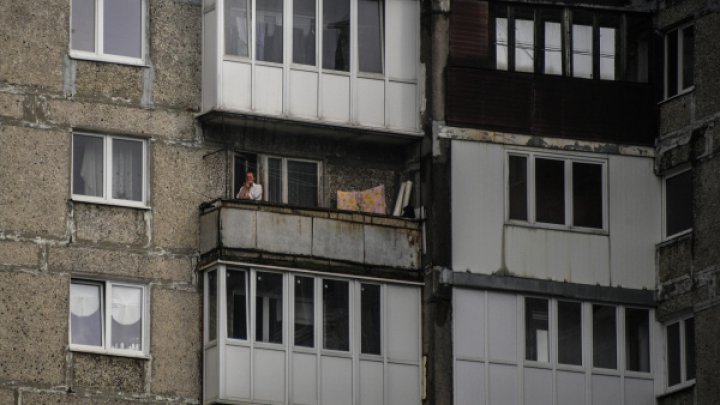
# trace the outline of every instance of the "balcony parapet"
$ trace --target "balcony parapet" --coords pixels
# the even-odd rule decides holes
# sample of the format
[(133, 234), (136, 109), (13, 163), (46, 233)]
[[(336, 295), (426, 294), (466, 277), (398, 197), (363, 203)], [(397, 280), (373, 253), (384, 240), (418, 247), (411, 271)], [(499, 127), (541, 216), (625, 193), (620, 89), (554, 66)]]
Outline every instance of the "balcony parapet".
[(341, 267), (345, 271), (357, 272), (365, 270), (403, 272), (419, 270), (421, 266), (422, 230), (420, 221), (372, 214), (316, 208), (302, 208), (268, 203), (233, 200), (217, 200), (202, 205), (200, 211), (200, 252), (204, 263), (219, 259), (259, 262), (265, 264), (300, 265), (305, 268), (320, 269)]

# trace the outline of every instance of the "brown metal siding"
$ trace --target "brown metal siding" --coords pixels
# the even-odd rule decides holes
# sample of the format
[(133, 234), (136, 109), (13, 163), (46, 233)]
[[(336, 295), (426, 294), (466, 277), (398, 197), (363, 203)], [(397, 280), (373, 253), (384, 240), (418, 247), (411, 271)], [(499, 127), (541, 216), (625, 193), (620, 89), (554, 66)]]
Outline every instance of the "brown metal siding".
[(488, 3), (484, 1), (459, 0), (453, 3), (450, 18), (450, 58), (452, 64), (466, 66), (485, 66), (489, 59), (489, 20)]

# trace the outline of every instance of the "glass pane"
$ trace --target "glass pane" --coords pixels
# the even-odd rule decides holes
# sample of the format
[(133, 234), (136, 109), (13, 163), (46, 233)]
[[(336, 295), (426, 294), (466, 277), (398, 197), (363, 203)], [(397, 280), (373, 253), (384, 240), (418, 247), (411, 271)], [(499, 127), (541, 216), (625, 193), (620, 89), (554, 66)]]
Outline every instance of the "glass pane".
[(568, 302), (558, 301), (558, 363), (574, 365), (582, 365), (582, 325), (581, 304), (576, 302)]
[(544, 72), (547, 74), (562, 75), (562, 37), (561, 24), (556, 22), (545, 22), (544, 41), (545, 39)]
[(226, 281), (226, 292), (227, 326), (228, 338), (247, 340), (247, 300), (246, 271), (227, 270)]
[(678, 31), (673, 31), (666, 36), (666, 96), (670, 97), (678, 93), (678, 63), (679, 59), (678, 50)]
[(692, 172), (689, 170), (669, 178), (666, 181), (665, 200), (666, 218), (666, 236), (670, 236), (688, 229), (692, 228)]
[(316, 0), (293, 0), (293, 63), (310, 65), (314, 66), (316, 62)]
[(627, 370), (646, 372), (650, 371), (649, 315), (647, 310), (626, 308), (625, 312), (626, 326), (626, 350), (627, 362), (626, 366)]
[(616, 32), (615, 28), (604, 28), (599, 28), (600, 44), (600, 78), (604, 80), (615, 80), (615, 50)]
[(71, 9), (72, 7), (71, 36), (71, 48), (77, 50), (95, 52), (95, 4), (96, 0), (72, 0)]
[(683, 63), (682, 70), (683, 74), (682, 87), (684, 89), (691, 87), (694, 83), (694, 26), (690, 26), (682, 29), (683, 43)]
[(534, 68), (534, 22), (531, 20), (525, 20), (517, 19), (515, 22), (515, 70), (523, 72), (533, 72)]
[(573, 225), (578, 226), (596, 228), (603, 228), (603, 223), (602, 172), (602, 165), (598, 164), (582, 163), (573, 162), (572, 166), (573, 194)]
[(314, 347), (314, 279), (307, 277), (295, 277), (295, 294), (294, 298), (295, 302), (294, 320), (295, 346)]
[(104, 183), (104, 164), (103, 159), (104, 139), (101, 137), (97, 137), (81, 135), (73, 135), (73, 194), (99, 197), (103, 197)]
[(592, 61), (593, 49), (592, 26), (586, 25), (572, 25), (572, 32), (573, 54), (573, 76), (583, 78), (593, 78), (593, 66)]
[(565, 216), (564, 177), (564, 161), (537, 158), (535, 161), (536, 203), (536, 220), (539, 222), (559, 224), (565, 224)]
[(142, 336), (143, 292), (142, 288), (122, 286), (112, 286), (111, 309), (111, 344), (114, 349), (122, 349), (138, 351), (142, 351)]
[(509, 219), (527, 220), (527, 158), (523, 156), (511, 156), (509, 158), (509, 176), (508, 180), (509, 198)]
[(268, 158), (268, 201), (276, 203), (283, 203), (282, 190), (282, 160), (275, 158)]
[(617, 367), (616, 310), (614, 306), (593, 305), (593, 366), (600, 368), (616, 369)]
[(349, 294), (348, 283), (344, 281), (334, 280), (323, 280), (323, 346), (325, 349), (347, 351), (349, 350)]
[(283, 325), (283, 278), (282, 274), (261, 272), (257, 272), (256, 277), (256, 341), (260, 342), (277, 343), (283, 343), (282, 329)]
[(208, 273), (208, 335), (209, 341), (215, 340), (217, 335), (217, 275), (215, 270)]
[(283, 0), (256, 0), (256, 50), (255, 59), (262, 61), (281, 63), (283, 62)]
[(496, 68), (499, 70), (508, 70), (508, 20), (505, 18), (495, 18), (496, 38)]
[(289, 160), (287, 161), (288, 191), (288, 203), (293, 205), (314, 207), (318, 205), (318, 168), (316, 163)]
[(136, 58), (141, 58), (142, 46), (142, 0), (104, 0), (104, 30), (103, 34), (104, 48), (104, 53), (124, 56)]
[(70, 290), (71, 336), (71, 343), (75, 344), (95, 346), (102, 346), (103, 315), (102, 294), (102, 285), (94, 284), (71, 283)]
[(372, 354), (381, 355), (381, 312), (380, 293), (381, 289), (379, 285), (369, 284), (361, 284), (361, 352), (365, 354)]
[(548, 301), (543, 299), (525, 298), (525, 358), (532, 361), (549, 362), (549, 354)]
[(685, 321), (685, 348), (686, 370), (686, 380), (690, 380), (695, 379), (696, 375), (695, 370), (695, 335), (694, 318), (690, 318)]
[(249, 57), (249, 25), (250, 25), (248, 13), (248, 0), (225, 0), (225, 15), (224, 19), (225, 29), (225, 54), (245, 57)]
[(112, 198), (137, 201), (142, 201), (143, 177), (143, 143), (140, 141), (136, 141), (117, 139), (112, 139)]
[(350, 1), (348, 0), (323, 1), (323, 52), (322, 56), (323, 60), (322, 64), (323, 68), (342, 71), (349, 71), (350, 55)]
[(379, 73), (383, 73), (383, 27), (384, 21), (383, 17), (384, 3), (382, 0), (358, 0), (358, 22), (359, 70), (362, 72)]
[(672, 386), (681, 382), (681, 363), (680, 358), (681, 354), (680, 349), (680, 323), (675, 323), (666, 327), (667, 336), (668, 386)]

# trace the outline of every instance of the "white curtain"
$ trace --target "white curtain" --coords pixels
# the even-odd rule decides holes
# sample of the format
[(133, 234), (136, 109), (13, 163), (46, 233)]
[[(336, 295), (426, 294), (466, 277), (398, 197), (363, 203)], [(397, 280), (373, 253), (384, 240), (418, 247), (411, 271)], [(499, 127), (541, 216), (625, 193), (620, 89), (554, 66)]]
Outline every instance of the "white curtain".
[(103, 195), (103, 138), (76, 135), (74, 140), (76, 153), (80, 156), (80, 162), (79, 177), (81, 181), (76, 186), (75, 193), (84, 195), (102, 197)]
[(113, 189), (112, 198), (138, 201), (142, 201), (142, 142), (137, 141), (114, 139), (112, 148), (113, 160), (113, 176), (112, 183)]

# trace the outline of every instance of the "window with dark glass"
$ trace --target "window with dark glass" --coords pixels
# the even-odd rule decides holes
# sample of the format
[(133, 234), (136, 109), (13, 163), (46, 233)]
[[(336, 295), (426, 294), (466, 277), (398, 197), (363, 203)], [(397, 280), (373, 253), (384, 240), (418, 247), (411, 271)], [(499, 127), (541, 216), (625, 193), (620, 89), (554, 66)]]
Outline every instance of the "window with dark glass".
[(261, 61), (283, 63), (283, 0), (256, 0), (256, 17), (255, 35), (256, 46), (255, 53), (255, 59)]
[(577, 226), (593, 228), (603, 228), (603, 223), (602, 178), (602, 166), (597, 164), (588, 163), (572, 162), (573, 202), (573, 225)]
[(379, 285), (371, 284), (361, 284), (361, 353), (366, 354), (372, 354), (381, 355), (381, 315), (380, 293), (381, 289)]
[(509, 157), (508, 189), (509, 195), (509, 218), (519, 220), (528, 220), (527, 203), (527, 157), (523, 156), (511, 155)]
[(668, 373), (668, 386), (672, 386), (678, 384), (682, 381), (681, 364), (681, 348), (680, 327), (680, 323), (673, 323), (675, 324), (668, 325), (666, 329)]
[(292, 44), (293, 50), (293, 63), (316, 66), (316, 0), (293, 0), (293, 40)]
[(256, 272), (256, 295), (255, 299), (256, 305), (255, 318), (255, 340), (259, 342), (278, 343), (283, 343), (283, 274), (264, 272)]
[(695, 333), (694, 318), (689, 318), (666, 325), (666, 336), (667, 374), (667, 386), (670, 387), (695, 379)]
[(692, 170), (685, 170), (687, 171), (665, 178), (665, 236), (670, 237), (679, 233), (683, 232), (692, 228)]
[(349, 351), (349, 289), (348, 282), (339, 280), (323, 279), (323, 286), (323, 348), (330, 350)]
[(537, 222), (556, 224), (565, 224), (565, 175), (564, 168), (565, 162), (561, 160), (538, 158), (535, 161), (535, 179), (536, 193), (535, 197), (536, 211), (536, 218)]
[(244, 57), (249, 57), (249, 41), (250, 17), (248, 11), (248, 0), (225, 0), (224, 20), (225, 28), (225, 54)]
[(665, 97), (671, 97), (688, 90), (694, 85), (694, 25), (687, 25), (682, 27), (674, 29), (666, 33), (665, 38)]
[(267, 177), (267, 197), (268, 201), (307, 207), (314, 207), (319, 205), (320, 184), (319, 173), (319, 162), (313, 161), (274, 157), (267, 157), (266, 163)]
[(617, 335), (616, 308), (612, 306), (597, 305), (593, 305), (592, 309), (593, 317), (592, 321), (593, 331), (593, 366), (597, 368), (617, 369)]
[(650, 372), (650, 349), (649, 326), (649, 314), (648, 310), (643, 309), (625, 308), (626, 360), (626, 369), (631, 371)]
[(323, 43), (322, 49), (323, 65), (324, 69), (343, 71), (349, 71), (350, 61), (350, 0), (323, 1), (323, 31), (322, 35)]
[(215, 340), (217, 336), (217, 309), (218, 311), (217, 302), (217, 271), (210, 271), (207, 278), (208, 282), (208, 340), (211, 341)]
[(247, 340), (247, 294), (246, 271), (228, 270), (226, 274), (226, 296), (227, 326), (228, 338)]
[(525, 298), (525, 358), (532, 361), (545, 362), (549, 362), (549, 330), (548, 301), (544, 299), (530, 298)]
[(71, 0), (71, 28), (70, 41), (71, 55), (75, 57), (107, 60), (113, 62), (136, 64), (142, 63), (143, 57), (143, 42), (144, 32), (143, 10), (144, 4), (143, 0)]
[(315, 309), (314, 302), (314, 279), (309, 277), (295, 277), (294, 296), (294, 322), (295, 346), (314, 347), (314, 313)]
[(383, 53), (384, 31), (384, 0), (358, 0), (358, 46), (359, 68), (360, 72), (375, 73), (383, 73)]
[(572, 365), (582, 365), (582, 308), (579, 302), (558, 301), (558, 363)]

